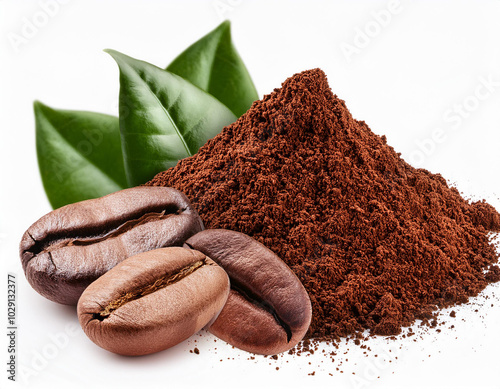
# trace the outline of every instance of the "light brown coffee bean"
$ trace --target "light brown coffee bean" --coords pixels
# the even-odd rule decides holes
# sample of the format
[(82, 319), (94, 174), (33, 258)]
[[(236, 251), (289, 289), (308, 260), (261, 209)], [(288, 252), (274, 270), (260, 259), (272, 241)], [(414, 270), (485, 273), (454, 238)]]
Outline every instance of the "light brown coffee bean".
[(203, 229), (203, 225), (197, 213), (191, 206), (186, 196), (173, 188), (157, 187), (137, 187), (116, 192), (100, 198), (71, 204), (52, 211), (35, 222), (24, 234), (20, 246), (20, 254), (24, 271), (32, 287), (43, 296), (58, 303), (76, 305), (81, 294), (90, 283), (125, 259), (138, 253), (166, 246), (181, 246), (187, 238)]
[(78, 303), (78, 317), (83, 330), (92, 341), (106, 350), (123, 355), (142, 355), (164, 350), (181, 342), (197, 332), (217, 316), (227, 299), (229, 291), (229, 279), (223, 269), (205, 255), (197, 251), (176, 247), (169, 247), (142, 253), (125, 260), (91, 284), (83, 293)]
[(311, 303), (308, 295), (300, 281), (291, 270), (277, 255), (260, 243), (248, 236), (238, 232), (220, 229), (209, 229), (196, 234), (187, 240), (184, 246), (200, 251), (214, 260), (228, 273), (231, 284), (231, 291), (227, 302), (217, 319), (208, 329), (213, 334), (238, 348), (255, 353), (269, 355), (283, 352), (295, 346), (305, 335), (309, 327), (311, 319)]

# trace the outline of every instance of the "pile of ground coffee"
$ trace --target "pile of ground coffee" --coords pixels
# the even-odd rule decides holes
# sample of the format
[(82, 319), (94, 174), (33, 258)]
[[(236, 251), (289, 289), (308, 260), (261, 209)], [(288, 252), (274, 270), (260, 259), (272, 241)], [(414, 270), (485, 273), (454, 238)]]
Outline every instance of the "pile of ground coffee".
[(309, 292), (313, 307), (313, 320), (307, 337), (343, 336), (369, 329), (376, 334), (395, 334), (418, 318), (430, 318), (435, 308), (463, 302), (480, 292), (488, 283), (499, 281), (498, 254), (488, 238), (488, 231), (500, 231), (500, 215), (486, 202), (469, 203), (439, 175), (411, 167), (386, 142), (386, 138), (374, 134), (364, 122), (353, 119), (343, 101), (333, 94), (322, 71), (316, 69), (293, 75), (281, 87), (254, 104), (248, 112), (210, 141), (194, 156), (183, 160), (175, 167), (157, 175), (148, 185), (170, 186), (185, 192), (199, 212), (207, 228), (224, 228), (239, 231), (254, 237), (275, 252), (293, 269)]

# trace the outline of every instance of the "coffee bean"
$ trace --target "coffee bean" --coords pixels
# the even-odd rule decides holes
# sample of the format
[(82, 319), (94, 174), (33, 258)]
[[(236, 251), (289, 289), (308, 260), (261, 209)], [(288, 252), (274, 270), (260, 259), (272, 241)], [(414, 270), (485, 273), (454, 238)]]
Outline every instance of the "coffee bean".
[(78, 303), (78, 317), (83, 330), (92, 341), (106, 350), (123, 355), (143, 355), (163, 350), (181, 342), (197, 332), (215, 318), (222, 308), (229, 293), (229, 279), (223, 269), (205, 255), (197, 251), (176, 247), (169, 247), (142, 253), (127, 259), (92, 283), (83, 293)]
[(34, 289), (43, 296), (58, 303), (76, 305), (81, 294), (90, 283), (128, 257), (145, 251), (168, 246), (181, 246), (186, 239), (204, 228), (197, 213), (191, 206), (185, 195), (175, 189), (158, 187), (137, 187), (116, 192), (100, 198), (71, 204), (52, 211), (35, 222), (24, 234), (20, 246), (20, 252), (23, 268), (27, 278)]
[(263, 245), (250, 237), (238, 232), (220, 229), (201, 231), (187, 240), (184, 246), (198, 250), (214, 260), (228, 273), (231, 284), (231, 291), (227, 302), (217, 319), (208, 329), (213, 334), (238, 348), (255, 353), (271, 355), (283, 352), (295, 346), (303, 337), (307, 331), (311, 320), (311, 304), (308, 294), (297, 277), (279, 257)]

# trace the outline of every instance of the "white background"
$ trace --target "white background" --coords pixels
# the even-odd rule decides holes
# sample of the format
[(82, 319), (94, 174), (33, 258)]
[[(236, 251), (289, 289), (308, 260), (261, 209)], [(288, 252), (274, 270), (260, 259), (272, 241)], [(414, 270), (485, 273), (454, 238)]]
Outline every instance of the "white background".
[[(233, 39), (261, 94), (270, 92), (293, 73), (320, 66), (327, 74), (333, 91), (346, 101), (354, 117), (365, 120), (376, 134), (387, 134), (388, 142), (411, 163), (442, 174), (468, 195), (487, 199), (500, 210), (500, 151), (500, 1), (403, 1), (395, 8), (385, 1), (252, 1), (248, 0), (182, 1), (61, 1), (48, 17), (43, 5), (51, 1), (0, 0), (1, 39), (0, 80), (0, 242), (2, 275), (0, 285), (0, 323), (6, 332), (6, 272), (15, 272), (18, 277), (18, 383), (11, 385), (6, 381), (6, 335), (0, 343), (0, 387), (139, 387), (247, 387), (416, 388), (500, 388), (499, 357), (500, 285), (491, 285), (481, 296), (465, 306), (456, 307), (457, 319), (449, 319), (449, 310), (444, 312), (442, 331), (428, 330), (419, 337), (393, 340), (377, 338), (366, 343), (373, 350), (364, 357), (362, 349), (343, 339), (334, 362), (318, 353), (311, 357), (284, 356), (277, 361), (237, 351), (208, 335), (197, 336), (168, 351), (140, 358), (125, 358), (108, 353), (91, 343), (79, 328), (74, 309), (47, 301), (30, 288), (24, 277), (16, 249), (24, 229), (50, 210), (40, 181), (36, 159), (32, 102), (36, 99), (56, 108), (80, 109), (117, 114), (118, 72), (115, 63), (102, 49), (111, 48), (164, 67), (182, 50), (228, 17), (232, 22)], [(37, 23), (37, 31), (26, 34), (26, 24)], [(489, 93), (482, 84), (492, 79)], [(25, 42), (13, 44), (25, 32)], [(201, 355), (188, 352), (196, 346)], [(384, 348), (392, 349), (387, 359)]]

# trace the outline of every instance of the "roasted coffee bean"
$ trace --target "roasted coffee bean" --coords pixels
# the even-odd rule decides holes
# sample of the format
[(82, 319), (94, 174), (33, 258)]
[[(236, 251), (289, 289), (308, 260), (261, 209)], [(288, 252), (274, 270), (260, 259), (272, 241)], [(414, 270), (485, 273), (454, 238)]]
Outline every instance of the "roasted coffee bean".
[(231, 284), (231, 291), (227, 302), (217, 319), (208, 329), (213, 334), (238, 348), (255, 353), (271, 355), (283, 352), (295, 346), (303, 337), (307, 331), (311, 320), (311, 304), (308, 294), (299, 280), (291, 270), (277, 255), (260, 243), (248, 236), (238, 232), (220, 229), (201, 231), (187, 240), (184, 246), (200, 251), (215, 261), (228, 273)]
[(208, 257), (200, 252), (179, 247), (169, 247), (142, 253), (127, 259), (92, 283), (83, 293), (78, 303), (78, 317), (83, 330), (92, 341), (106, 350), (123, 355), (143, 355), (163, 350), (181, 342), (197, 332), (216, 317), (226, 302), (229, 292), (229, 279), (224, 270)]
[(191, 206), (185, 195), (175, 189), (158, 187), (138, 187), (120, 191), (97, 199), (83, 201), (65, 206), (55, 210), (42, 217), (25, 232), (20, 245), (20, 254), (24, 271), (32, 287), (43, 296), (58, 303), (76, 305), (81, 294), (90, 283), (125, 259), (138, 253), (166, 246), (181, 246), (187, 238), (203, 229), (203, 225), (197, 213)]

